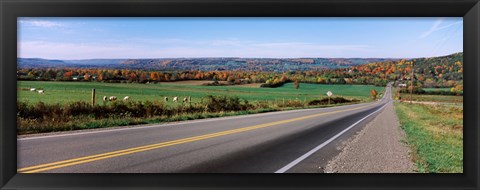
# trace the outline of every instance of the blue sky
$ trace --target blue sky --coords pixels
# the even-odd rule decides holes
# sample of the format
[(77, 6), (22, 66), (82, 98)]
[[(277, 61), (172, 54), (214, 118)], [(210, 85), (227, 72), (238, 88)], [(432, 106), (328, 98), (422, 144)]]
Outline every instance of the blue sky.
[(386, 58), (409, 58), (439, 56), (463, 51), (463, 21), (462, 17), (446, 18), (89, 18), (36, 18), (23, 17), (18, 19), (18, 57), (29, 58), (64, 59), (123, 58), (168, 58), (191, 57), (238, 57), (283, 58), (316, 57), (336, 58), (341, 57), (349, 58), (356, 57), (365, 58), (369, 57)]

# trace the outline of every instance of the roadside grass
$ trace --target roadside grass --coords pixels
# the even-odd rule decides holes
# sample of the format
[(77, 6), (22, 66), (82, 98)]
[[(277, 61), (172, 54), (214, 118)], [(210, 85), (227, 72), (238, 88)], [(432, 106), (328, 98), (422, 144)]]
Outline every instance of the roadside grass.
[(119, 117), (114, 117), (99, 119), (91, 116), (77, 117), (71, 121), (59, 123), (50, 121), (40, 125), (36, 120), (23, 119), (17, 118), (18, 127), (17, 128), (17, 135), (22, 135), (40, 133), (63, 131), (67, 131), (89, 129), (113, 127), (146, 124), (160, 124), (166, 122), (184, 121), (189, 120), (212, 118), (230, 116), (243, 115), (276, 111), (276, 109), (258, 109), (260, 110), (237, 111), (213, 113), (182, 113), (171, 116), (159, 116), (147, 118)]
[(463, 107), (457, 107), (442, 105), (429, 105), (402, 103), (395, 103), (396, 111), (399, 117), (402, 128), (406, 133), (406, 137), (409, 145), (411, 146), (414, 160), (420, 173), (463, 173)]
[[(73, 109), (69, 107), (62, 108), (60, 104), (54, 105), (48, 105), (41, 103), (33, 105), (23, 102), (19, 102), (20, 107), (31, 107), (19, 109), (28, 111), (30, 115), (41, 115), (34, 117), (20, 117), (21, 112), (17, 113), (17, 135), (21, 135), (61, 131), (66, 131), (101, 128), (145, 124), (157, 124), (167, 122), (183, 121), (190, 120), (212, 118), (253, 114), (278, 111), (282, 111), (309, 108), (322, 108), (353, 104), (357, 102), (352, 102), (332, 104), (327, 104), (308, 106), (299, 101), (290, 101), (283, 104), (270, 105), (266, 104), (257, 104), (254, 108), (243, 110), (204, 112), (195, 112), (191, 113), (185, 112), (181, 112), (177, 109), (168, 115), (163, 115), (141, 114), (145, 116), (133, 116), (130, 111), (118, 110), (117, 107), (111, 108), (115, 112), (122, 112), (119, 114), (107, 114), (103, 117), (93, 114), (77, 114), (65, 117), (65, 109)], [(73, 104), (80, 104), (81, 109), (85, 109), (89, 112), (88, 104), (77, 102)], [(39, 114), (38, 107), (47, 110), (48, 113)], [(118, 107), (126, 109), (129, 107), (122, 103)], [(219, 102), (213, 102), (210, 104), (216, 104)], [(158, 105), (162, 109), (164, 105)], [(166, 110), (162, 110), (163, 114), (165, 114)], [(51, 112), (51, 116), (46, 116)], [(48, 110), (57, 110), (53, 111), (48, 112)], [(133, 104), (139, 106), (136, 102)], [(104, 110), (109, 108), (100, 108)], [(152, 112), (155, 110), (149, 108)], [(130, 114), (124, 114), (125, 111)], [(170, 111), (171, 109), (165, 108)]]

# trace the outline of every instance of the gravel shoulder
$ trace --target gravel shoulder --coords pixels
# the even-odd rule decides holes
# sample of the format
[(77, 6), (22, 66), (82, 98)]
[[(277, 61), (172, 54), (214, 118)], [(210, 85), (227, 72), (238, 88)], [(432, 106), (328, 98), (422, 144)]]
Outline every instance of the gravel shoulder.
[(395, 112), (393, 102), (390, 102), (382, 112), (373, 120), (369, 123), (359, 132), (347, 142), (343, 151), (331, 160), (327, 165), (324, 172), (329, 173), (410, 173), (415, 172), (415, 164), (411, 161), (410, 150), (405, 142), (405, 135), (400, 126), (399, 120)]

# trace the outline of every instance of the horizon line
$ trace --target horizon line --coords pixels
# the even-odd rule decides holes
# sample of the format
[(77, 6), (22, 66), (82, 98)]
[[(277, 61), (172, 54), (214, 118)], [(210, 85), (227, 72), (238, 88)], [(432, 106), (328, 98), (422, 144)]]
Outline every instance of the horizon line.
[(51, 58), (29, 57), (17, 57), (17, 59), (35, 59), (56, 60), (68, 61), (89, 60), (115, 60), (148, 59), (212, 59), (217, 58), (244, 59), (317, 59), (321, 58), (328, 59), (415, 59), (426, 58), (439, 57), (443, 57), (456, 54), (463, 53), (463, 51), (461, 52), (457, 52), (444, 55), (424, 57), (405, 57), (401, 58), (387, 57), (364, 57), (366, 58), (358, 57), (286, 57), (282, 58), (268, 57), (180, 57), (148, 58), (96, 58), (74, 59), (61, 59)]

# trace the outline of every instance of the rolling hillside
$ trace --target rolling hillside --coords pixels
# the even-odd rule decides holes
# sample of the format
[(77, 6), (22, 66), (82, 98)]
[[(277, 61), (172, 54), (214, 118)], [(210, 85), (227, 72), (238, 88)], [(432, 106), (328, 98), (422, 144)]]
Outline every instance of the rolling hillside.
[(53, 60), (34, 58), (17, 58), (17, 68), (63, 68), (67, 67), (78, 68), (94, 68), (117, 69), (161, 70), (200, 70), (205, 71), (238, 70), (255, 71), (274, 72), (297, 71), (301, 71), (323, 69), (329, 69), (346, 68), (352, 66), (364, 64), (372, 62), (381, 62), (395, 59), (373, 58), (304, 58), (286, 59), (264, 58), (201, 58), (149, 59), (100, 59), (78, 60)]

